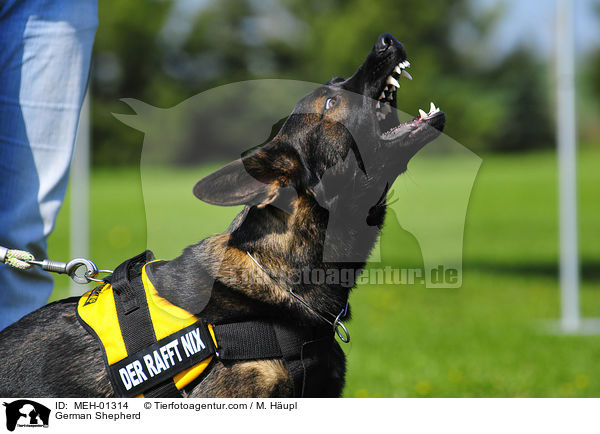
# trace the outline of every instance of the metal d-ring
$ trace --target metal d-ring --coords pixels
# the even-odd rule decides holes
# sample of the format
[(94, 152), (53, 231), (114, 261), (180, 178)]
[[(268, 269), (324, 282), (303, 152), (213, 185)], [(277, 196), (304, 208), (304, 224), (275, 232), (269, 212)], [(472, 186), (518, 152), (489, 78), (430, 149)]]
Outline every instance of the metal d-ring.
[[(341, 315), (345, 312), (343, 311), (342, 311), (335, 320), (333, 324), (334, 328), (335, 331), (337, 335), (342, 341), (342, 342), (347, 343), (350, 341), (350, 335), (348, 330), (344, 324), (340, 320)], [(342, 331), (343, 329), (343, 334), (340, 330), (340, 327)]]
[(87, 282), (91, 282), (91, 281), (95, 282), (104, 283), (105, 279), (96, 278), (97, 274), (103, 273), (112, 274), (114, 270), (99, 269), (101, 270), (97, 270), (96, 276), (92, 276), (87, 273), (89, 272), (86, 272), (85, 277), (87, 280)]
[[(107, 281), (104, 279), (97, 279), (95, 276), (93, 277), (86, 272), (85, 274), (85, 278), (86, 278), (88, 282), (95, 282), (104, 283)], [(98, 273), (97, 271), (96, 276), (101, 273), (112, 274), (113, 272), (113, 270), (98, 270)]]

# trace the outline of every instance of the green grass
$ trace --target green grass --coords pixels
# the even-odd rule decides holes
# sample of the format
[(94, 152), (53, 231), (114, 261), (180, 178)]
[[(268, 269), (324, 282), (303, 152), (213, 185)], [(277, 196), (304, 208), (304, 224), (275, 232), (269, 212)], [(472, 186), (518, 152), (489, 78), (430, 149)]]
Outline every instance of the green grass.
[[(353, 319), (348, 325), (353, 340), (344, 347), (348, 355), (348, 372), (345, 396), (509, 397), (514, 396), (550, 397), (575, 396), (600, 396), (600, 377), (597, 366), (600, 355), (600, 336), (564, 336), (547, 333), (544, 328), (545, 321), (559, 318), (559, 295), (557, 273), (558, 241), (556, 157), (552, 152), (510, 156), (490, 156), (484, 158), (470, 198), (464, 233), (462, 287), (458, 289), (433, 289), (420, 285), (361, 285), (352, 292)], [(162, 259), (175, 256), (188, 244), (225, 229), (238, 209), (213, 207), (203, 204), (193, 198), (190, 187), (206, 170), (144, 171), (144, 184), (147, 198), (149, 245)], [(97, 169), (92, 176), (92, 258), (103, 268), (110, 268), (146, 248), (146, 224), (139, 172), (129, 169)], [(579, 189), (580, 248), (583, 272), (581, 294), (583, 315), (600, 318), (600, 202), (598, 198), (600, 151), (586, 148), (580, 155)], [(420, 266), (423, 262), (415, 239), (391, 218), (382, 232), (381, 251), (385, 264), (400, 267)], [(424, 167), (427, 177), (450, 185), (457, 176), (456, 166), (443, 158), (432, 159), (429, 166), (409, 165), (409, 172), (394, 187), (402, 199), (407, 181), (420, 187)], [(56, 230), (49, 241), (52, 259), (68, 259), (68, 208), (67, 204), (61, 212)], [(441, 225), (447, 219), (443, 202), (438, 212), (428, 212), (422, 218)], [(67, 295), (68, 279), (59, 275), (54, 299)], [(398, 213), (409, 207), (401, 200), (393, 206)]]

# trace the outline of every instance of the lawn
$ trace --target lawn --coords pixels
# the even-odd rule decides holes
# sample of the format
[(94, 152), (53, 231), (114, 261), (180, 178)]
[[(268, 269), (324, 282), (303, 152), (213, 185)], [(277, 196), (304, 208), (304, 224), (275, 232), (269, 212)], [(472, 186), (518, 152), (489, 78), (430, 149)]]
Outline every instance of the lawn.
[[(600, 377), (596, 363), (600, 358), (600, 336), (561, 336), (547, 332), (546, 323), (559, 317), (556, 157), (551, 151), (532, 154), (484, 157), (470, 196), (464, 228), (462, 287), (458, 288), (427, 288), (423, 285), (362, 284), (351, 295), (353, 318), (348, 325), (352, 339), (344, 348), (348, 356), (347, 397), (381, 396), (386, 397), (543, 397), (600, 396)], [(186, 245), (225, 229), (239, 208), (221, 208), (200, 203), (190, 194), (193, 183), (210, 169), (193, 170), (146, 169), (141, 178), (138, 169), (95, 169), (92, 177), (91, 258), (102, 268), (111, 268), (148, 247), (165, 260), (179, 254)], [(454, 203), (465, 196), (464, 188), (454, 197), (450, 192), (435, 206), (417, 201), (426, 181), (435, 180), (450, 188), (466, 175), (450, 156), (437, 155), (426, 162), (416, 159), (394, 187), (398, 200), (384, 227), (380, 250), (382, 263), (399, 268), (423, 266), (419, 242), (410, 232), (411, 220), (403, 217), (407, 202), (417, 204), (411, 221), (419, 221), (427, 234), (438, 234), (447, 222), (456, 223)], [(586, 149), (580, 153), (579, 195), (580, 245), (582, 264), (581, 304), (584, 316), (600, 318), (600, 202), (598, 198), (600, 150)], [(49, 242), (51, 259), (68, 259), (68, 201)], [(68, 295), (68, 278), (59, 275), (53, 299)], [(450, 251), (442, 240), (428, 251)], [(381, 267), (379, 263), (370, 263), (371, 268)]]

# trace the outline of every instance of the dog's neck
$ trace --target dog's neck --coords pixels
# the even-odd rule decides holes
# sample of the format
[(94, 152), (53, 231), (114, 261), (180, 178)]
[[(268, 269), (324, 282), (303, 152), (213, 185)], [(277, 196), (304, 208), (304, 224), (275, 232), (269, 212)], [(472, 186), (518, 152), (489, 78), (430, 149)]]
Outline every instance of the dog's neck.
[[(290, 292), (298, 295), (318, 314), (334, 318), (347, 307), (349, 291), (353, 286), (377, 238), (378, 230), (362, 236), (360, 224), (364, 226), (364, 219), (345, 219), (332, 225), (329, 217), (331, 213), (324, 210), (308, 197), (300, 196), (291, 206), (291, 214), (272, 206), (260, 207), (246, 207), (234, 220), (227, 232), (206, 239), (186, 249), (182, 255), (174, 260), (153, 265), (152, 272), (159, 294), (173, 303), (195, 313), (200, 313), (211, 320), (228, 319), (232, 317), (275, 316), (291, 319), (296, 322), (318, 325), (323, 325), (322, 320), (294, 297)], [(324, 246), (331, 242), (331, 251), (339, 253), (343, 257), (353, 257), (355, 261), (324, 261)], [(383, 222), (386, 207), (384, 202), (370, 213), (377, 226)]]

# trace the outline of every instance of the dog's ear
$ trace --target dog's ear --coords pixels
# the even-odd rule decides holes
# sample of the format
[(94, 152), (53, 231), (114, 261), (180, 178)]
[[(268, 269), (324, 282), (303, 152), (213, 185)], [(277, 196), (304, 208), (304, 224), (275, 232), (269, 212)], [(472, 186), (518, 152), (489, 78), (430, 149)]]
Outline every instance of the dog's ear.
[(295, 186), (296, 182), (302, 178), (303, 172), (302, 165), (298, 154), (293, 148), (271, 142), (265, 146), (227, 165), (197, 182), (193, 190), (195, 196), (205, 202), (217, 205), (227, 206), (242, 205), (257, 205), (261, 207), (273, 202), (279, 197), (282, 188)]

